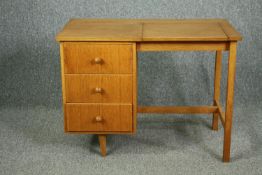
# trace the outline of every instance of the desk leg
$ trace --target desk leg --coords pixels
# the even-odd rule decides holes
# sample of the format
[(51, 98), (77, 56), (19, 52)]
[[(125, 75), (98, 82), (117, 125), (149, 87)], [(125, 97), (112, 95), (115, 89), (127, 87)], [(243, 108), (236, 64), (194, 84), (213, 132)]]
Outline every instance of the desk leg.
[(100, 151), (102, 156), (106, 156), (106, 135), (98, 135), (100, 147)]
[(230, 153), (231, 137), (232, 119), (233, 111), (233, 107), (234, 87), (235, 74), (236, 64), (236, 53), (237, 43), (235, 42), (231, 42), (230, 45), (229, 49), (228, 68), (227, 90), (226, 103), (225, 121), (224, 134), (224, 141), (223, 160), (225, 162), (229, 162), (230, 160)]
[[(222, 61), (222, 51), (220, 50), (218, 51), (216, 51), (216, 57), (215, 66), (214, 83), (214, 105), (216, 105), (215, 102), (215, 100), (219, 102), (220, 96), (220, 83), (221, 77)], [(213, 115), (212, 129), (214, 130), (218, 130), (218, 121), (219, 113), (215, 112)]]

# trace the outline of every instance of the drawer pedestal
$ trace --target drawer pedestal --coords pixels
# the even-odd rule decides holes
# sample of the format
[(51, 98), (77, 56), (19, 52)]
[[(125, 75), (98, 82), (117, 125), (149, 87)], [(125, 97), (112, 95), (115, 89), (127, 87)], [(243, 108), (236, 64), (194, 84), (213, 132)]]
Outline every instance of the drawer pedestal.
[(136, 88), (137, 84), (136, 79), (136, 43), (122, 43), (116, 42), (112, 43), (100, 42), (60, 42), (61, 63), (64, 115), (64, 124), (65, 132), (72, 133), (98, 134), (101, 153), (104, 157), (106, 154), (106, 134), (131, 134), (135, 132), (136, 128), (136, 110), (137, 106), (136, 97)]

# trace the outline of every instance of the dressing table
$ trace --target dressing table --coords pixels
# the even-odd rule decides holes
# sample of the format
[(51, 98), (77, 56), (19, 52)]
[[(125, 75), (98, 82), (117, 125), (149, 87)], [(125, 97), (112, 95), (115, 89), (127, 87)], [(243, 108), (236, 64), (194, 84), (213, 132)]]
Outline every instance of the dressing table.
[[(224, 137), (223, 162), (230, 162), (230, 150), (233, 109), (234, 84), (236, 64), (237, 42), (243, 38), (226, 19), (188, 19), (184, 20), (162, 19), (71, 19), (57, 35), (56, 39), (60, 44), (62, 87), (62, 91), (64, 114), (64, 130), (68, 133), (94, 134), (98, 135), (101, 154), (106, 156), (106, 135), (111, 134), (133, 134), (136, 132), (137, 120), (137, 113), (159, 113), (164, 114), (168, 113), (199, 114), (213, 114), (212, 130), (218, 130), (218, 122), (221, 121), (224, 129)], [(215, 64), (214, 87), (214, 92), (213, 105), (207, 106), (139, 106), (137, 103), (137, 51), (216, 51)], [(225, 113), (220, 103), (220, 83), (222, 67), (222, 52), (229, 51), (228, 63), (226, 102)]]

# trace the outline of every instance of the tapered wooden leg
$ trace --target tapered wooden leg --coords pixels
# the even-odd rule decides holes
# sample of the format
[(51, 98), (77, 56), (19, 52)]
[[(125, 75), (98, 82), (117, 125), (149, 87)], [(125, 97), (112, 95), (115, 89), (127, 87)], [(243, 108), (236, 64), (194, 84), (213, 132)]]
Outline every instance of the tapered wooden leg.
[(106, 135), (98, 135), (100, 147), (100, 151), (102, 156), (106, 156)]
[(235, 74), (236, 64), (236, 53), (237, 43), (235, 42), (231, 42), (230, 45), (229, 50), (228, 69), (227, 89), (226, 104), (225, 120), (224, 135), (224, 141), (223, 160), (225, 162), (229, 162), (230, 160), (230, 153), (231, 137), (232, 119), (233, 111), (233, 107), (234, 87)]
[[(214, 104), (215, 106), (215, 101), (216, 99), (219, 103), (220, 95), (220, 83), (221, 77), (222, 61), (222, 51), (218, 50), (220, 51), (216, 51), (216, 57), (215, 66), (214, 83)], [(219, 115), (216, 111), (213, 115), (212, 129), (214, 130), (218, 130), (218, 120)]]

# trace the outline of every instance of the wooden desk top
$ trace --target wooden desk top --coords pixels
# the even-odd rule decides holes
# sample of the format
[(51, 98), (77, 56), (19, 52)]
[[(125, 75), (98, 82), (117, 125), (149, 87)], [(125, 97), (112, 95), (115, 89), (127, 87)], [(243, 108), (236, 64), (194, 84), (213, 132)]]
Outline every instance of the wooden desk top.
[(188, 19), (184, 20), (164, 19), (71, 19), (65, 26), (61, 32), (56, 36), (56, 41), (133, 41), (137, 42), (158, 41), (237, 41), (242, 39), (242, 37), (227, 20), (223, 19)]

